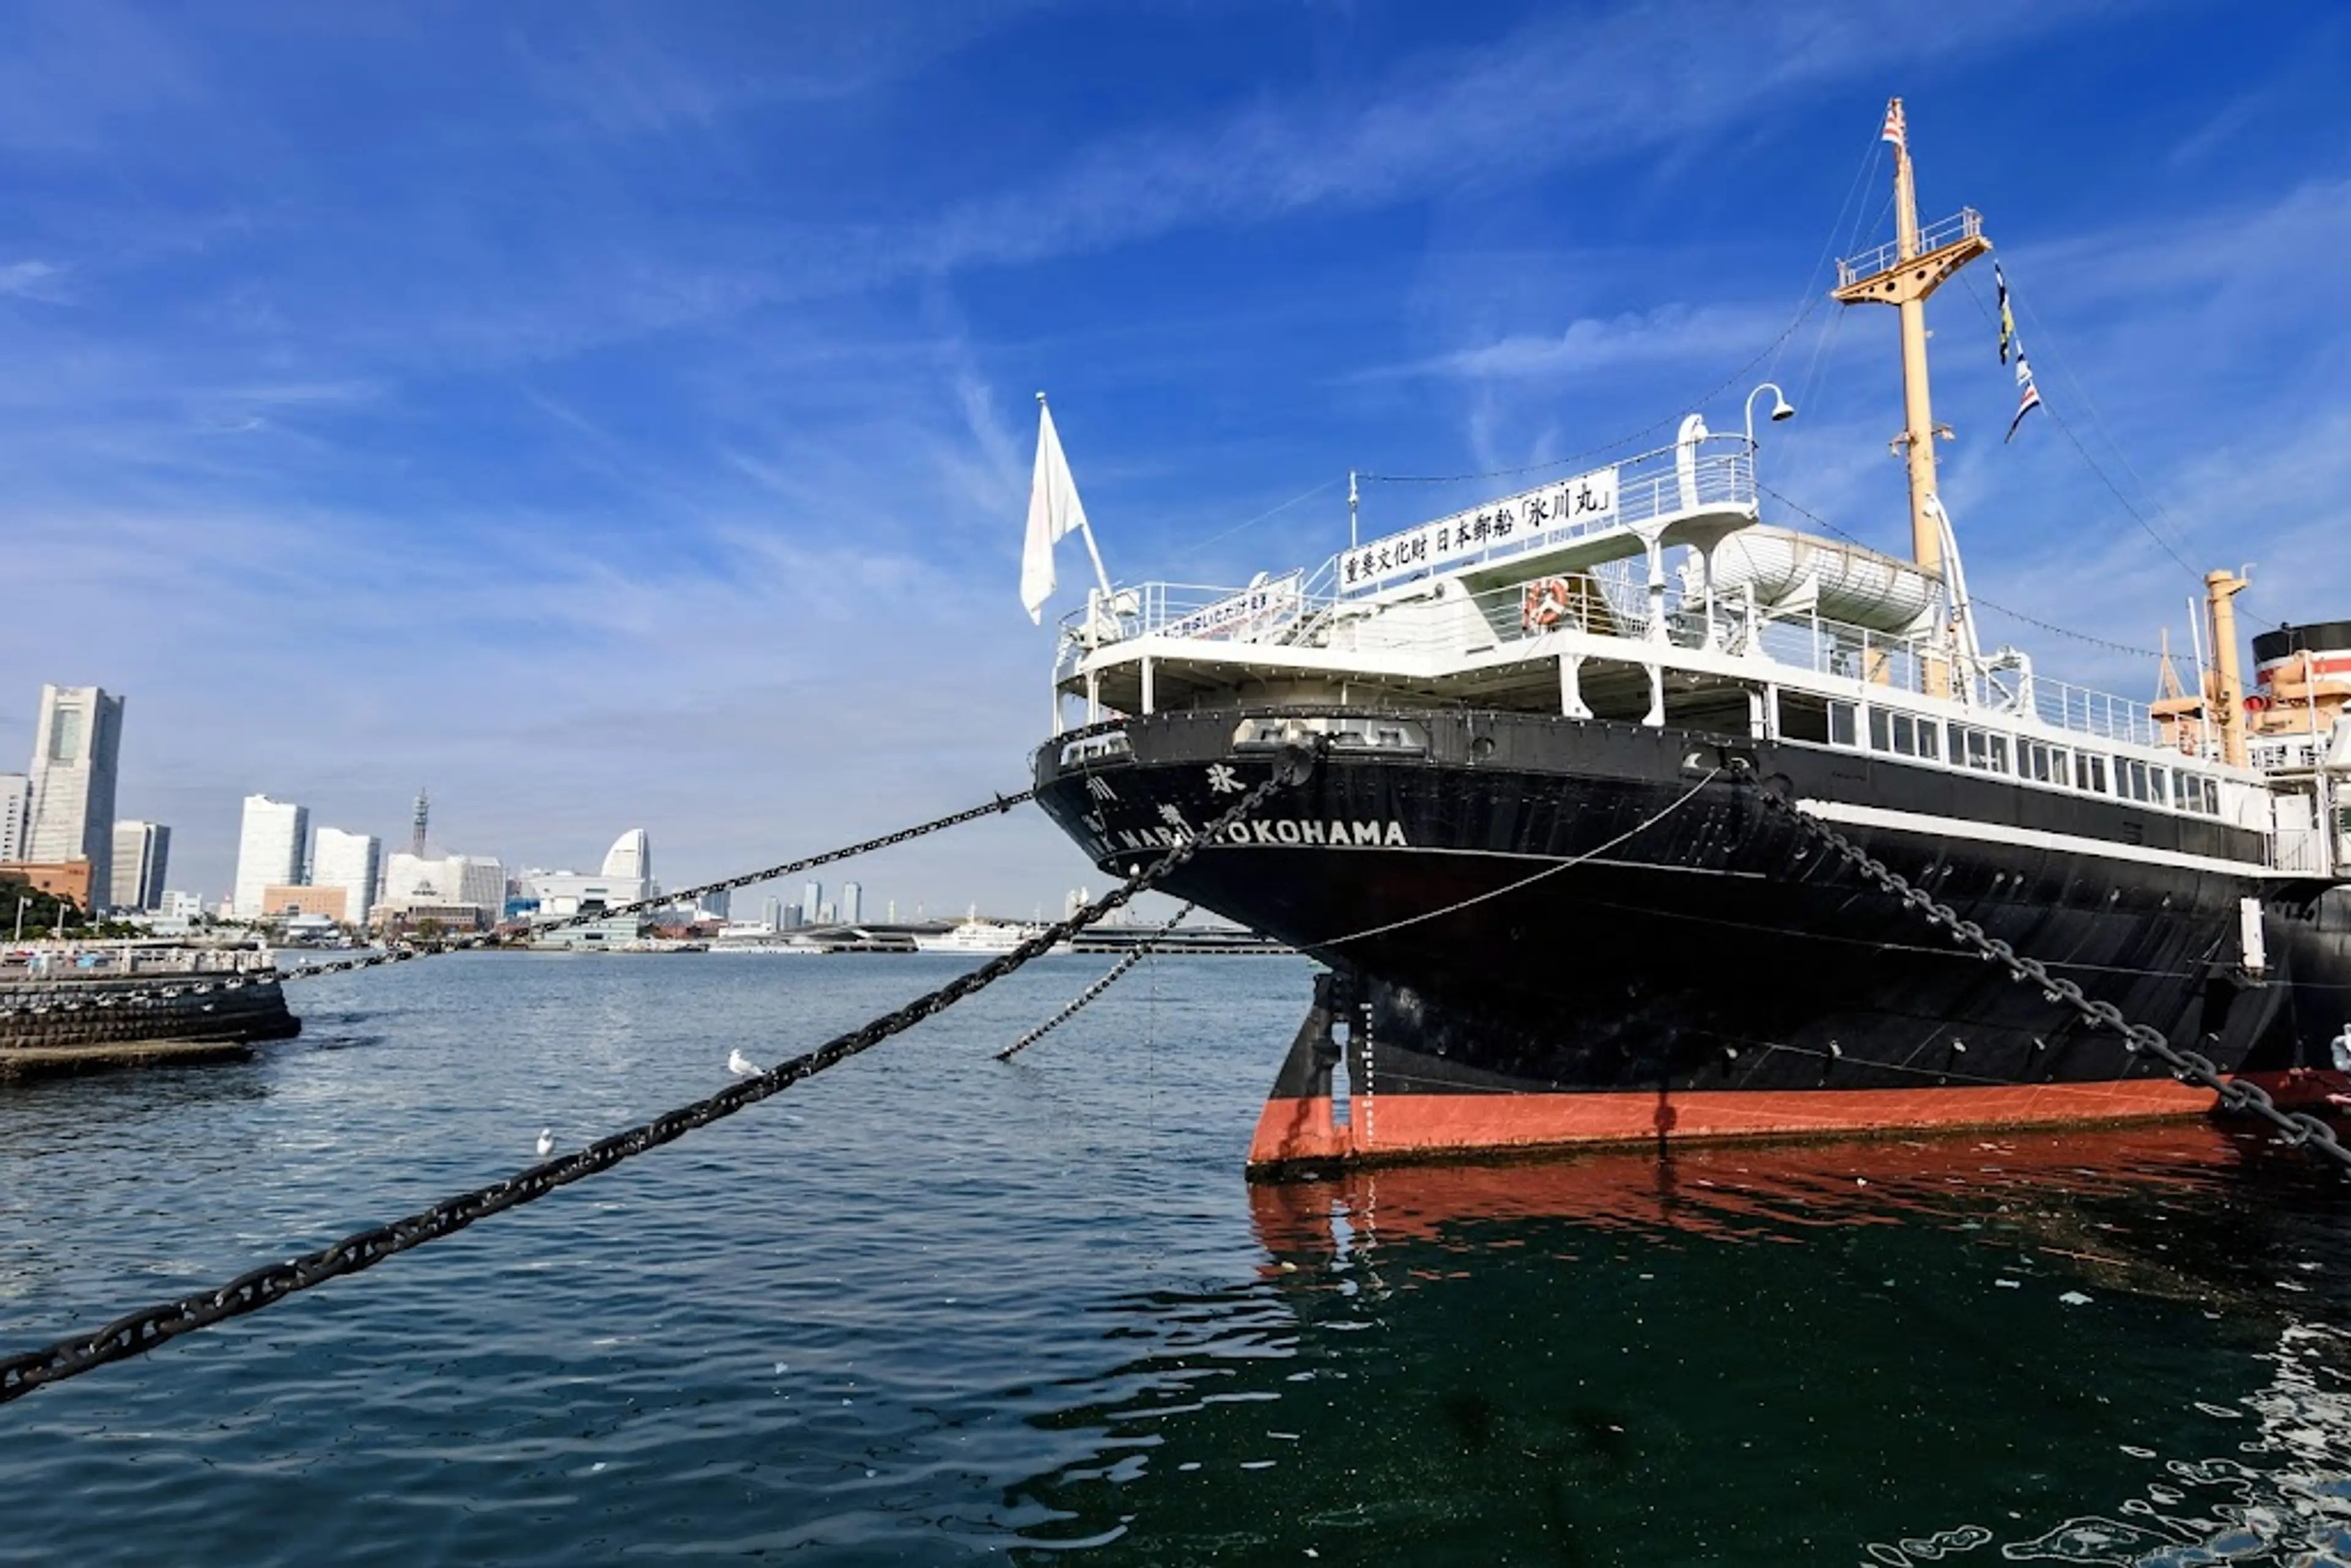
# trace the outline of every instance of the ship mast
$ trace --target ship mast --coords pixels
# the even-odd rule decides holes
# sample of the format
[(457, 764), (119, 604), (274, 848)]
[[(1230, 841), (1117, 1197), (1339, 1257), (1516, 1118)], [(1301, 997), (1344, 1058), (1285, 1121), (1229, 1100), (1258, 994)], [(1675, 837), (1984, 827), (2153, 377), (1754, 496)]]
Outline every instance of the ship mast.
[(1932, 417), (1924, 308), (1927, 298), (1965, 264), (1992, 248), (1982, 235), (1980, 215), (1970, 208), (1925, 230), (1918, 222), (1913, 164), (1907, 147), (1903, 103), (1899, 97), (1890, 99), (1881, 138), (1895, 146), (1894, 198), (1896, 236), (1893, 243), (1839, 264), (1839, 284), (1831, 296), (1841, 304), (1877, 303), (1896, 306), (1899, 319), (1906, 428), (1891, 445), (1906, 459), (1914, 557), (1922, 572), (1941, 581), (1945, 575), (1933, 438), (1951, 439), (1950, 428), (1935, 424)]

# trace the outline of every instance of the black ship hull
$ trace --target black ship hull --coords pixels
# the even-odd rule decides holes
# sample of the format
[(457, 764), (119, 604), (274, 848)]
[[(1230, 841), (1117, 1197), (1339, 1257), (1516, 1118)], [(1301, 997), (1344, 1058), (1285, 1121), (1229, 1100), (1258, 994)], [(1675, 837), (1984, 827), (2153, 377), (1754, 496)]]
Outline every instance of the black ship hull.
[[(1249, 1156), (1253, 1167), (1593, 1142), (2105, 1122), (2196, 1113), (2210, 1102), (1947, 939), (1765, 807), (1756, 790), (1777, 787), (1998, 937), (2231, 1071), (2281, 1073), (2323, 1056), (2351, 993), (2351, 909), (2340, 890), (2266, 873), (2261, 836), (2221, 821), (1831, 748), (1521, 714), (1416, 714), (1378, 743), (1330, 746), (1308, 784), (1283, 793), (1171, 877), (1166, 890), (1293, 946), (1331, 966), (1270, 1096)], [(1040, 803), (1102, 869), (1123, 873), (1190, 833), (1273, 765), (1239, 712), (1165, 714), (1056, 740), (1037, 759)], [(1305, 721), (1368, 739), (1381, 716), (1317, 708)], [(2244, 950), (2249, 898), (2265, 940)]]

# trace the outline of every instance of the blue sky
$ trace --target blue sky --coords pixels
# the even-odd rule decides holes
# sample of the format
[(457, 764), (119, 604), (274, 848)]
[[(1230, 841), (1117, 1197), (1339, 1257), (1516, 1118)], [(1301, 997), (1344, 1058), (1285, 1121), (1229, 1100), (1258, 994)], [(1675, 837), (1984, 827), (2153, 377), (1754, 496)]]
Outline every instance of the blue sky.
[[(120, 810), (174, 825), (173, 885), (224, 890), (245, 792), (302, 800), (319, 821), (397, 837), (424, 781), (446, 846), (539, 866), (591, 862), (622, 829), (647, 827), (666, 881), (722, 874), (1017, 788), (1043, 721), (1050, 643), (1014, 593), (1038, 387), (1046, 389), (1113, 573), (1212, 584), (1322, 559), (1344, 539), (1344, 473), (1449, 474), (1565, 458), (1703, 409), (1720, 429), (1768, 373), (1802, 405), (1762, 452), (1764, 483), (1870, 541), (1904, 545), (1893, 317), (1822, 302), (1828, 256), (1886, 237), (1883, 99), (1906, 95), (1926, 214), (1984, 211), (2052, 413), (2001, 444), (2015, 391), (1991, 352), (1989, 267), (1931, 306), (1947, 489), (1977, 591), (2010, 608), (2135, 646), (2183, 623), (2193, 567), (2255, 562), (2254, 622), (2351, 614), (2351, 330), (2334, 295), (2351, 229), (2351, 12), (2326, 5), (1248, 4), (135, 5), (0, 5), (0, 520), (9, 591), (0, 625), (0, 767), (26, 755), (39, 682), (98, 683), (129, 695)], [(1096, 876), (1033, 814), (859, 867), (872, 899), (1023, 911)], [(2146, 695), (2147, 663), (1991, 616), (2049, 670)], [(1366, 528), (1398, 528), (1511, 484), (1367, 486)]]

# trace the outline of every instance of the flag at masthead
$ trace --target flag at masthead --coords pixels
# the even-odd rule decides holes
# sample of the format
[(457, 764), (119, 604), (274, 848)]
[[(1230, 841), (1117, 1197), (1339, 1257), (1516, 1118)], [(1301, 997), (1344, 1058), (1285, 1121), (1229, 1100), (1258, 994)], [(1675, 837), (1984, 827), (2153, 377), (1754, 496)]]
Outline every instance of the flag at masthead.
[(1043, 392), (1037, 394), (1040, 410), (1039, 440), (1033, 471), (1021, 573), (1021, 601), (1034, 622), (1041, 623), (1041, 609), (1058, 586), (1052, 553), (1055, 543), (1073, 530), (1083, 534), (1103, 596), (1110, 596), (1110, 586)]

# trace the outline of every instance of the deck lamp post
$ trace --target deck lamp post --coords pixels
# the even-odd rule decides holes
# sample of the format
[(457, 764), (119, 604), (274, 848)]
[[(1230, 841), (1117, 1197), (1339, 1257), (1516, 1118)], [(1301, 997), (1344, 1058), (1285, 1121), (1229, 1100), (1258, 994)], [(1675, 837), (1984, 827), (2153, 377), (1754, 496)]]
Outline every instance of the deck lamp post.
[(1767, 382), (1755, 388), (1748, 396), (1745, 405), (1745, 428), (1751, 463), (1757, 446), (1753, 424), (1753, 412), (1756, 399), (1767, 391), (1773, 394), (1774, 402), (1768, 417), (1771, 423), (1780, 423), (1794, 417), (1797, 412), (1795, 406), (1787, 401), (1783, 391), (1777, 383)]

